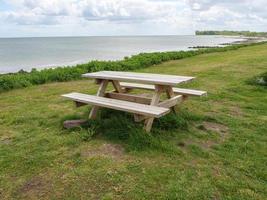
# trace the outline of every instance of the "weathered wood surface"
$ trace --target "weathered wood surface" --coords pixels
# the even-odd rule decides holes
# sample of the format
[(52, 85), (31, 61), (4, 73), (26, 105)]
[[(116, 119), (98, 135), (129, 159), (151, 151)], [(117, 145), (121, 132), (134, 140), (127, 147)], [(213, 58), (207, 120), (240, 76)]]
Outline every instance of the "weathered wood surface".
[(174, 96), (171, 98), (166, 100), (159, 103), (158, 104), (159, 108), (160, 107), (170, 108), (173, 107), (182, 102), (183, 97), (181, 96), (183, 95), (176, 95), (178, 96)]
[[(163, 87), (159, 85), (155, 85), (155, 92), (152, 98), (151, 104), (149, 105), (153, 106), (157, 106), (157, 104), (158, 104), (160, 100), (160, 96), (163, 90)], [(153, 124), (154, 118), (155, 117), (150, 117), (152, 118), (149, 118), (145, 120), (145, 124), (144, 129), (147, 131), (145, 132), (150, 132), (151, 129)]]
[[(173, 91), (175, 94), (179, 94), (187, 96), (206, 96), (207, 94), (207, 92), (206, 91), (196, 90), (188, 89), (178, 88), (172, 87)], [(155, 86), (153, 85), (142, 84), (136, 83), (121, 82), (120, 85), (123, 87), (133, 89), (142, 89), (151, 90), (155, 90)]]
[(151, 98), (139, 96), (130, 94), (120, 93), (111, 92), (107, 92), (105, 95), (105, 97), (111, 98), (114, 99), (122, 100), (132, 102), (138, 103), (145, 104), (149, 105), (150, 104), (152, 99)]
[(184, 76), (164, 75), (147, 73), (141, 73), (127, 72), (107, 71), (102, 71), (98, 72), (83, 74), (82, 77), (98, 79), (113, 80), (120, 81), (135, 82), (152, 84), (159, 85), (170, 85), (174, 86), (177, 84), (190, 81), (195, 78), (194, 77)]
[[(170, 86), (166, 86), (165, 88), (167, 97), (170, 99), (175, 96), (175, 94), (172, 87)], [(174, 104), (171, 108), (174, 113), (176, 113), (174, 106), (175, 106)]]
[(113, 87), (114, 87), (116, 92), (121, 93), (125, 92), (124, 91), (120, 85), (119, 81), (114, 80), (112, 81)]
[[(97, 96), (102, 97), (104, 96), (105, 92), (109, 82), (108, 80), (101, 80), (103, 81), (98, 81), (100, 82), (100, 86), (97, 93)], [(91, 110), (89, 115), (89, 119), (95, 119), (97, 115), (97, 110), (98, 112), (99, 108), (98, 106), (93, 106)], [(76, 101), (77, 102), (85, 103), (86, 102)], [(77, 106), (77, 103), (76, 104)]]
[[(181, 95), (176, 95), (178, 96), (174, 96), (173, 98), (165, 100), (157, 104), (159, 105), (156, 105), (160, 107), (171, 108), (181, 103), (182, 103), (183, 99), (183, 96)], [(148, 118), (149, 118), (149, 117), (141, 115), (135, 115), (134, 120), (135, 118), (135, 122), (140, 122)]]
[(97, 96), (78, 93), (72, 93), (68, 94), (62, 95), (64, 97), (69, 98), (76, 102), (86, 103), (92, 105), (94, 105), (98, 107), (102, 107), (109, 108), (132, 113), (154, 117), (158, 118), (168, 113), (170, 110), (167, 108), (160, 107), (131, 102), (124, 101), (115, 99), (113, 99), (102, 97)]

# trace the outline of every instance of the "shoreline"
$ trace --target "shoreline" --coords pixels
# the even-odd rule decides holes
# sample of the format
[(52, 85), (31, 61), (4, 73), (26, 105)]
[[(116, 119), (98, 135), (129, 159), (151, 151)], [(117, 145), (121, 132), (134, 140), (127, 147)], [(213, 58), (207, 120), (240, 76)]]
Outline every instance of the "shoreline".
[(188, 48), (193, 49), (198, 49), (213, 48), (217, 48), (224, 47), (232, 45), (249, 44), (264, 42), (266, 42), (267, 40), (267, 38), (265, 37), (256, 37), (240, 36), (223, 36), (222, 34), (223, 37), (228, 38), (233, 38), (240, 39), (239, 41), (235, 41), (228, 43), (222, 43), (216, 46), (193, 46)]
[[(230, 39), (223, 39), (224, 37), (219, 35), (218, 38), (222, 38), (217, 40), (215, 37), (214, 42), (190, 42), (184, 47), (182, 43), (179, 47), (179, 44), (169, 48), (160, 48), (162, 49), (154, 48), (147, 48), (143, 49), (141, 46), (139, 50), (134, 49), (131, 51), (129, 53), (126, 47), (126, 53), (117, 53), (111, 52), (111, 56), (110, 54), (100, 49), (102, 56), (98, 56), (96, 52), (96, 57), (92, 54), (90, 53), (86, 56), (73, 56), (73, 60), (71, 56), (65, 60), (60, 58), (53, 60), (53, 57), (45, 62), (39, 61), (35, 59), (34, 62), (28, 61), (26, 65), (23, 61), (17, 60), (8, 64), (8, 60), (1, 65), (2, 71), (0, 68), (0, 75), (8, 74), (12, 74), (20, 72), (30, 72), (34, 69), (37, 69), (39, 71), (46, 69), (54, 69), (60, 67), (75, 67), (76, 65), (85, 64), (92, 61), (96, 60), (101, 61), (117, 61), (122, 60), (126, 57), (129, 57), (137, 55), (141, 53), (169, 52), (188, 51), (192, 50), (190, 45), (206, 44), (210, 47), (223, 47), (226, 45), (220, 45), (220, 43), (229, 41), (233, 44), (237, 38), (233, 37), (227, 37)], [(117, 55), (114, 57), (115, 53)], [(241, 40), (240, 38), (237, 39)], [(206, 41), (201, 39), (201, 40)]]
[(267, 38), (265, 37), (256, 37), (240, 36), (236, 36), (241, 38), (244, 40), (239, 41), (235, 41), (231, 43), (225, 43), (221, 44), (223, 45), (232, 44), (230, 45), (237, 44), (247, 44), (256, 43), (263, 42), (267, 41)]
[(212, 48), (200, 49), (188, 51), (165, 52), (149, 53), (143, 53), (129, 57), (123, 59), (118, 61), (92, 61), (85, 64), (81, 64), (71, 67), (72, 66), (64, 67), (58, 67), (53, 69), (35, 70), (28, 72), (23, 71), (15, 73), (0, 75), (0, 93), (6, 91), (22, 88), (28, 87), (34, 85), (39, 85), (47, 83), (58, 82), (65, 82), (75, 80), (80, 80), (82, 79), (81, 75), (87, 73), (98, 71), (131, 71), (135, 70), (142, 69), (163, 63), (169, 61), (174, 60), (178, 60), (195, 56), (212, 53), (231, 51), (234, 51), (241, 48), (249, 47), (259, 45), (266, 45), (267, 42), (263, 42), (259, 43), (243, 44), (235, 45), (231, 45), (220, 48)]
[(211, 46), (193, 46), (189, 47), (188, 46), (186, 50), (169, 51), (165, 51), (145, 52), (141, 52), (137, 54), (133, 54), (128, 56), (125, 56), (119, 59), (102, 59), (104, 60), (98, 59), (94, 60), (94, 59), (90, 60), (86, 59), (82, 59), (70, 62), (63, 63), (59, 64), (51, 64), (47, 65), (47, 64), (35, 66), (36, 67), (31, 67), (31, 69), (23, 69), (23, 67), (20, 69), (16, 71), (12, 72), (1, 72), (0, 70), (0, 76), (13, 74), (22, 73), (30, 73), (35, 70), (37, 71), (41, 71), (47, 69), (52, 69), (70, 67), (75, 67), (78, 65), (84, 65), (90, 62), (95, 61), (103, 62), (107, 62), (111, 61), (112, 62), (124, 60), (124, 57), (128, 57), (136, 56), (141, 53), (163, 53), (172, 52), (189, 51), (203, 49), (223, 48), (224, 47), (235, 45), (249, 44), (258, 43), (262, 42), (267, 41), (267, 38), (261, 37), (257, 37), (237, 36), (229, 36), (219, 35), (220, 37), (229, 38), (239, 39), (238, 41), (234, 41), (227, 43), (222, 43), (217, 45)]

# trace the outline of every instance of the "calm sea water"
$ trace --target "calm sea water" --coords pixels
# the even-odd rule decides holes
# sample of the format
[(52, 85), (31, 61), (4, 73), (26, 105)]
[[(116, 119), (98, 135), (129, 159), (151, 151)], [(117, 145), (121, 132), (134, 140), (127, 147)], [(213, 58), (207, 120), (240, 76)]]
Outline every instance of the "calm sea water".
[(242, 39), (219, 36), (137, 36), (125, 36), (123, 37), (61, 37), (39, 38), (16, 38), (8, 39), (0, 38), (0, 73), (4, 73), (15, 72), (21, 69), (29, 71), (33, 68), (41, 69), (47, 67), (53, 67), (67, 65), (73, 65), (90, 61), (91, 60), (117, 60), (125, 57), (143, 52), (173, 51), (184, 50), (188, 50), (188, 47), (197, 46), (214, 46), (223, 43), (233, 42)]

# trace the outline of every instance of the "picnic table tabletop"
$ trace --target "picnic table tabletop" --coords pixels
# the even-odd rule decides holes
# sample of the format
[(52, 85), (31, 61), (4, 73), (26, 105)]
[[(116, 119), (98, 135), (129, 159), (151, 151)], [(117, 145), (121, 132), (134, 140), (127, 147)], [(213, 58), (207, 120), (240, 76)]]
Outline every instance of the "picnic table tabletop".
[(96, 72), (84, 74), (82, 76), (86, 78), (91, 78), (105, 80), (113, 80), (120, 81), (135, 82), (151, 84), (160, 85), (165, 85), (174, 86), (180, 83), (182, 83), (190, 81), (196, 77), (185, 76), (167, 75), (158, 74), (144, 73), (128, 72), (108, 71), (98, 71), (100, 72)]

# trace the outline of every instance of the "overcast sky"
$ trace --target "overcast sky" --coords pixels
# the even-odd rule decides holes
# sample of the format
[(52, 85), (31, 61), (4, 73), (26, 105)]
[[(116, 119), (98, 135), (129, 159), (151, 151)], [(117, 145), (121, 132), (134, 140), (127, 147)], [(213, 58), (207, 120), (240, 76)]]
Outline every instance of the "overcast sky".
[(177, 35), (194, 34), (194, 30), (205, 30), (209, 29), (216, 30), (239, 30), (262, 31), (267, 31), (267, 0), (166, 0), (0, 0), (0, 37), (50, 36), (110, 35), (164, 35), (173, 34)]

